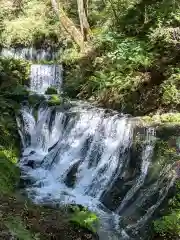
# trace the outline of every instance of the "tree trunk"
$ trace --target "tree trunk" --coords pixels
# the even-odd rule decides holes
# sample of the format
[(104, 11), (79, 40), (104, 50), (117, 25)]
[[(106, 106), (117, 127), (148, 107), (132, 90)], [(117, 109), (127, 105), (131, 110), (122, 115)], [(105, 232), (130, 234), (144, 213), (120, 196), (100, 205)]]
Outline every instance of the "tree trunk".
[(89, 34), (90, 30), (90, 28), (87, 17), (88, 11), (88, 0), (77, 0), (78, 9), (80, 24), (81, 32), (83, 36), (85, 42), (86, 40), (87, 42)]
[(83, 51), (84, 51), (85, 46), (84, 45), (84, 36), (82, 34), (76, 27), (72, 20), (68, 17), (64, 11), (62, 5), (61, 7), (60, 3), (55, 0), (51, 0), (52, 5), (54, 10), (58, 16), (61, 24), (66, 31), (76, 43), (80, 48), (82, 52)]
[(84, 0), (84, 7), (86, 16), (88, 17), (88, 10), (89, 4), (89, 0)]

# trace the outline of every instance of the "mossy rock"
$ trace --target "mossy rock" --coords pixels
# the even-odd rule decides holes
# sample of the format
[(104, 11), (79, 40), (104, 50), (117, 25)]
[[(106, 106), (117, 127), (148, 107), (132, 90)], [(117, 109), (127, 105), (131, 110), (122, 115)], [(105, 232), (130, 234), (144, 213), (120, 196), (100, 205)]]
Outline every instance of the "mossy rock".
[(53, 95), (58, 93), (56, 88), (52, 87), (48, 87), (45, 93), (45, 94), (49, 95)]
[(45, 101), (45, 97), (42, 95), (34, 94), (32, 94), (28, 96), (28, 101), (31, 106), (35, 106), (40, 104), (41, 102)]
[(48, 104), (48, 106), (56, 106), (61, 104), (62, 100), (60, 96), (58, 95), (52, 94), (54, 95), (51, 95), (47, 102)]
[(74, 211), (71, 215), (70, 220), (70, 222), (82, 228), (87, 229), (90, 231), (94, 233), (96, 233), (99, 227), (99, 219), (96, 214), (92, 212), (87, 209), (80, 209), (79, 206), (74, 207)]

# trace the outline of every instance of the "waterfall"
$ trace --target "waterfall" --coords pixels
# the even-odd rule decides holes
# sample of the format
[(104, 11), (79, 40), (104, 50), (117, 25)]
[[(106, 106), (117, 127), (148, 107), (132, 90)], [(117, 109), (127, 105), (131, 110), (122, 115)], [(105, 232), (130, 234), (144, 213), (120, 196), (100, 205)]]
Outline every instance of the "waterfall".
[(54, 87), (59, 91), (61, 86), (62, 80), (62, 66), (53, 64), (51, 65), (33, 64), (32, 66), (31, 64), (30, 87), (31, 91), (39, 93), (44, 94), (48, 87)]
[(24, 48), (21, 47), (17, 48), (2, 48), (0, 52), (0, 56), (4, 57), (8, 57), (18, 59), (24, 59), (34, 61), (50, 61), (58, 59), (59, 53), (51, 48), (41, 49), (37, 49), (32, 47), (28, 48)]
[[(22, 178), (25, 180), (30, 178), (32, 183), (27, 186), (26, 190), (29, 196), (34, 202), (44, 204), (72, 204), (76, 203), (87, 207), (98, 214), (101, 220), (101, 226), (99, 232), (100, 239), (104, 240), (113, 239), (148, 239), (143, 235), (146, 226), (167, 195), (175, 180), (170, 164), (159, 164), (158, 159), (155, 153), (155, 148), (157, 137), (148, 133), (149, 129), (141, 128), (145, 132), (139, 140), (137, 140), (138, 134), (135, 121), (131, 118), (125, 115), (121, 115), (116, 112), (111, 112), (79, 102), (72, 102), (69, 108), (40, 106), (36, 120), (33, 115), (33, 110), (28, 106), (23, 106), (17, 120), (19, 131), (22, 138), (23, 147), (22, 156), (19, 164), (22, 170)], [(154, 166), (158, 165), (158, 174), (154, 173)], [(150, 129), (153, 133), (156, 129)]]
[(2, 48), (0, 51), (0, 56), (4, 57), (8, 57), (16, 59), (23, 59), (32, 61), (34, 63), (31, 65), (30, 74), (30, 90), (39, 94), (44, 94), (48, 87), (52, 87), (56, 88), (59, 93), (61, 87), (62, 81), (62, 66), (57, 64), (36, 64), (40, 61), (53, 61), (57, 59), (58, 59), (58, 52), (54, 51), (50, 47), (45, 49), (37, 49), (32, 47), (30, 48)]
[[(27, 104), (23, 105), (17, 119), (18, 127), (22, 142), (22, 156), (19, 163), (22, 173), (22, 179), (27, 182), (26, 191), (29, 197), (37, 204), (79, 204), (87, 207), (91, 210), (97, 213), (101, 220), (100, 228), (98, 232), (100, 240), (106, 240), (147, 239), (147, 226), (167, 196), (170, 189), (176, 180), (176, 176), (172, 170), (172, 165), (167, 163), (165, 159), (162, 161), (157, 152), (158, 137), (156, 137), (156, 131), (154, 127), (149, 128), (139, 127), (136, 119), (116, 112), (94, 107), (86, 103), (78, 102), (72, 102), (64, 107), (64, 106), (49, 107), (42, 103), (38, 109), (34, 109)], [(54, 64), (50, 65), (33, 64), (31, 67), (30, 86), (31, 91), (40, 94), (44, 94), (48, 87), (55, 87), (59, 93), (62, 82), (62, 66)], [(32, 114), (36, 112), (36, 117)]]

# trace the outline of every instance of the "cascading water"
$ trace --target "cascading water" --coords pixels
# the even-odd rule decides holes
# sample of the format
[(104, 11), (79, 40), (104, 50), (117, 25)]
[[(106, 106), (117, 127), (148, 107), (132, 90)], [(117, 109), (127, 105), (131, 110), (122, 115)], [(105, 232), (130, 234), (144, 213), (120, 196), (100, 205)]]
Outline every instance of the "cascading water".
[[(147, 224), (167, 195), (176, 177), (171, 169), (171, 164), (161, 164), (156, 156), (155, 148), (157, 137), (147, 131), (155, 129), (142, 129), (145, 133), (139, 138), (135, 120), (127, 116), (94, 107), (84, 103), (78, 102), (72, 102), (69, 106), (49, 107), (41, 105), (37, 111), (36, 118), (33, 115), (34, 109), (26, 105), (22, 106), (21, 112), (17, 118), (17, 122), (23, 145), (22, 157), (20, 161), (20, 166), (22, 170), (22, 178), (25, 180), (31, 179), (30, 183), (26, 186), (26, 190), (29, 196), (34, 202), (44, 204), (80, 204), (86, 206), (91, 210), (96, 212), (100, 216), (101, 222), (101, 226), (99, 232), (100, 239), (104, 240), (109, 239), (115, 240), (116, 239), (149, 239), (145, 235)], [(39, 81), (36, 77), (31, 79), (31, 87), (37, 91), (42, 93), (42, 87), (39, 88), (34, 82)], [(42, 84), (46, 85), (46, 81), (42, 79)], [(32, 75), (34, 70), (32, 66)]]
[(2, 48), (0, 51), (0, 56), (13, 58), (16, 59), (23, 59), (30, 60), (36, 63), (31, 65), (30, 84), (30, 90), (39, 94), (44, 94), (48, 87), (55, 87), (59, 93), (59, 91), (61, 87), (62, 79), (62, 67), (61, 65), (53, 64), (37, 64), (38, 61), (52, 61), (57, 59), (58, 57), (58, 52), (54, 51), (51, 47), (44, 49), (37, 49), (32, 47), (30, 48)]
[(0, 51), (0, 56), (13, 58), (18, 59), (24, 59), (34, 61), (39, 61), (43, 60), (50, 61), (58, 59), (58, 57), (60, 54), (61, 53), (54, 50), (51, 48), (41, 49), (37, 49), (32, 47), (30, 48), (2, 48)]
[(31, 77), (30, 75), (31, 82), (30, 87), (31, 91), (39, 93), (44, 94), (48, 87), (54, 87), (59, 91), (61, 86), (62, 80), (62, 67), (59, 65), (47, 65), (37, 64), (33, 64), (31, 67)]
[(32, 179), (32, 184), (26, 188), (30, 197), (37, 203), (47, 203), (54, 202), (64, 204), (81, 204), (98, 213), (102, 220), (100, 235), (103, 239), (140, 239), (139, 231), (146, 225), (148, 221), (167, 195), (169, 189), (176, 178), (170, 170), (170, 166), (159, 167), (159, 175), (153, 176), (153, 156), (155, 140), (144, 139), (143, 147), (139, 157), (135, 160), (132, 153), (134, 134), (134, 125), (133, 120), (124, 116), (107, 114), (104, 110), (91, 107), (87, 105), (78, 103), (67, 110), (56, 107), (57, 108), (39, 107), (37, 119), (36, 121), (32, 114), (32, 109), (26, 106), (22, 108), (21, 114), (17, 120), (23, 145), (22, 157), (20, 163), (22, 170), (24, 179), (28, 178)]

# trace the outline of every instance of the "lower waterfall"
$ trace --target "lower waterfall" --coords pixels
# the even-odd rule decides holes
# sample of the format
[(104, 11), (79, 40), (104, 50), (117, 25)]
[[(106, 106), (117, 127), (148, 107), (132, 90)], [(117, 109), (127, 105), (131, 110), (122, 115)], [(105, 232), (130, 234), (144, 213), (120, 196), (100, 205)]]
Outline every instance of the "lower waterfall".
[(37, 111), (36, 118), (33, 114), (34, 110), (27, 105), (23, 106), (17, 120), (20, 135), (22, 139), (23, 150), (21, 159), (19, 164), (22, 170), (22, 177), (25, 181), (30, 179), (26, 187), (26, 191), (31, 199), (36, 203), (45, 204), (80, 204), (97, 213), (101, 220), (101, 225), (98, 233), (101, 240), (112, 239), (112, 240), (119, 239), (148, 239), (148, 224), (152, 218), (155, 212), (163, 202), (174, 183), (176, 177), (172, 170), (171, 164), (161, 162), (158, 158), (156, 152), (156, 147), (157, 138), (155, 134), (155, 129), (142, 128), (138, 128), (136, 120), (128, 116), (91, 106), (88, 104), (80, 102), (73, 102), (67, 106), (48, 107), (42, 104)]

